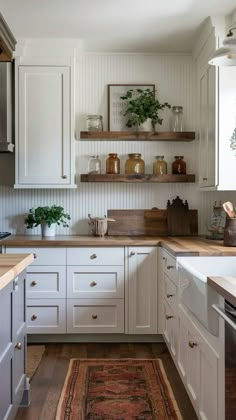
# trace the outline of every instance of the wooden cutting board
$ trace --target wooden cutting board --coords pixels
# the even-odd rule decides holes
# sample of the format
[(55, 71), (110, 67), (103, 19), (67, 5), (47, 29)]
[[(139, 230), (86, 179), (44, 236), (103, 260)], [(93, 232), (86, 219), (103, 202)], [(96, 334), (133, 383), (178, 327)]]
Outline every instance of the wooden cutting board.
[[(108, 222), (108, 235), (113, 236), (165, 236), (173, 234), (168, 230), (168, 215), (167, 210), (161, 209), (154, 209), (150, 210), (108, 210), (107, 214), (108, 218), (111, 218), (115, 220), (114, 222)], [(189, 219), (190, 227), (188, 235), (198, 235), (197, 210), (188, 210), (189, 214)], [(186, 235), (185, 231), (183, 235)]]

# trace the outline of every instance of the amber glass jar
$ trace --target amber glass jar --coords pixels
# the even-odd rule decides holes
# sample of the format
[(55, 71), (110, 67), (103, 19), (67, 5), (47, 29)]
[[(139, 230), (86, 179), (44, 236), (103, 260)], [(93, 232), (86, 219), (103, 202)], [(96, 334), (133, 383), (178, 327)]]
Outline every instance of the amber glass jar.
[(117, 155), (116, 153), (110, 153), (106, 161), (106, 174), (119, 174), (120, 172), (120, 160)]
[(153, 162), (153, 174), (158, 175), (168, 174), (167, 173), (167, 163), (164, 159), (164, 156), (155, 156), (156, 160), (156, 161)]
[(182, 159), (184, 159), (184, 156), (175, 156), (175, 161), (173, 161), (172, 166), (172, 174), (186, 174), (186, 162)]
[(125, 174), (144, 174), (145, 172), (145, 163), (143, 159), (141, 158), (141, 154), (139, 153), (132, 153), (127, 155), (130, 157), (126, 160), (125, 165)]

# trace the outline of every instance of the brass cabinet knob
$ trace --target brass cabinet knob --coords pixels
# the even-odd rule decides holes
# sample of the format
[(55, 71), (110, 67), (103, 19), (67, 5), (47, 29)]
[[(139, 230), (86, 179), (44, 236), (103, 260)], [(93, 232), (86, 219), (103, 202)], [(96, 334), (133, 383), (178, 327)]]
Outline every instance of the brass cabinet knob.
[(173, 268), (175, 267), (171, 265), (167, 265), (167, 269), (169, 270)]
[(35, 253), (33, 253), (34, 260), (35, 259), (37, 258), (37, 254)]
[(133, 251), (130, 252), (130, 257), (135, 255), (135, 252)]
[(92, 254), (90, 257), (90, 259), (96, 259), (97, 257), (97, 255), (96, 254)]
[(97, 319), (98, 317), (98, 315), (97, 314), (93, 314), (92, 317), (92, 319)]
[(33, 287), (37, 285), (37, 282), (35, 280), (31, 282), (30, 285)]
[(32, 315), (31, 320), (33, 321), (37, 319), (37, 316), (36, 315)]
[(192, 341), (189, 341), (188, 346), (189, 344), (189, 347), (193, 349), (193, 348), (197, 346), (197, 343)]
[(16, 349), (21, 350), (22, 346), (22, 343), (21, 342), (17, 342), (15, 346)]
[(67, 175), (62, 175), (62, 179), (67, 179)]
[(169, 298), (175, 296), (172, 294), (167, 294), (166, 297)]
[(90, 287), (95, 287), (97, 285), (96, 281), (92, 281), (90, 284)]
[(166, 257), (162, 257), (163, 260), (166, 261)]
[(174, 316), (168, 315), (166, 315), (166, 320), (168, 320), (174, 318)]
[(209, 179), (207, 177), (203, 177), (203, 181), (207, 181)]

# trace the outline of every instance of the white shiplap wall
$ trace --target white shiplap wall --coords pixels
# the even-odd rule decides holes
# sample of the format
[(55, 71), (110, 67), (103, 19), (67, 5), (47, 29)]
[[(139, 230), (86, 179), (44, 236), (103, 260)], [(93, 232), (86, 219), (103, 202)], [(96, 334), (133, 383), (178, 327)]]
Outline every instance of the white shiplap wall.
[[(154, 206), (161, 208), (165, 208), (168, 199), (173, 199), (178, 195), (183, 199), (188, 200), (190, 208), (197, 208), (199, 212), (199, 231), (203, 234), (206, 230), (206, 223), (214, 201), (230, 199), (236, 202), (236, 194), (232, 193), (200, 192), (196, 184), (88, 184), (79, 182), (79, 174), (87, 172), (87, 162), (89, 154), (97, 154), (101, 156), (103, 171), (105, 167), (105, 160), (109, 152), (117, 152), (120, 156), (122, 169), (128, 153), (135, 152), (141, 153), (146, 163), (146, 173), (151, 173), (153, 157), (158, 154), (163, 154), (167, 160), (169, 169), (174, 155), (184, 155), (187, 163), (187, 172), (198, 174), (198, 141), (187, 143), (169, 143), (145, 141), (141, 142), (107, 141), (79, 141), (79, 131), (86, 129), (86, 114), (102, 114), (104, 119), (104, 129), (107, 130), (107, 83), (127, 84), (138, 83), (143, 84), (152, 83), (156, 84), (157, 94), (161, 102), (167, 101), (172, 105), (183, 105), (184, 109), (185, 127), (186, 131), (196, 131), (196, 114), (195, 69), (191, 55), (114, 54), (86, 54), (79, 57), (77, 62), (75, 99), (76, 103), (76, 169), (78, 188), (74, 190), (17, 190), (4, 186), (0, 186), (0, 229), (18, 233), (25, 233), (23, 219), (29, 208), (41, 205), (61, 204), (72, 218), (69, 230), (60, 227), (56, 228), (58, 234), (75, 233), (88, 234), (87, 213), (99, 216), (106, 214), (108, 208), (150, 208)], [(163, 113), (164, 120), (161, 130), (169, 130), (169, 123), (170, 111), (166, 109)], [(26, 233), (39, 233), (38, 229)]]

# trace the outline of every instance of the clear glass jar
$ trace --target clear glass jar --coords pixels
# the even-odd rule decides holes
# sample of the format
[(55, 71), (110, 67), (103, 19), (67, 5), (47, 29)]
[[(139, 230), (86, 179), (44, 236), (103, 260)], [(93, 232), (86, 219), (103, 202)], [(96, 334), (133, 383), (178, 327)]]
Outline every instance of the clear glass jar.
[(91, 156), (89, 156), (88, 165), (88, 174), (101, 174), (101, 162), (99, 158), (99, 156), (95, 155)]
[(130, 157), (126, 160), (125, 165), (125, 174), (144, 174), (145, 172), (145, 163), (143, 159), (141, 158), (141, 154), (139, 153), (132, 153), (127, 155)]
[(109, 153), (108, 157), (106, 161), (106, 174), (119, 174), (120, 172), (120, 159), (119, 159), (117, 154), (115, 153)]
[(173, 106), (172, 109), (172, 114), (170, 122), (170, 127), (173, 132), (182, 132), (183, 130), (183, 107), (181, 106)]
[(186, 162), (182, 159), (184, 159), (184, 156), (175, 156), (175, 161), (173, 161), (172, 166), (172, 174), (186, 174)]
[(103, 131), (103, 117), (100, 115), (88, 115), (87, 118), (87, 131)]
[(168, 174), (167, 173), (167, 163), (164, 159), (164, 156), (155, 156), (155, 157), (157, 160), (153, 162), (153, 174), (158, 175)]

